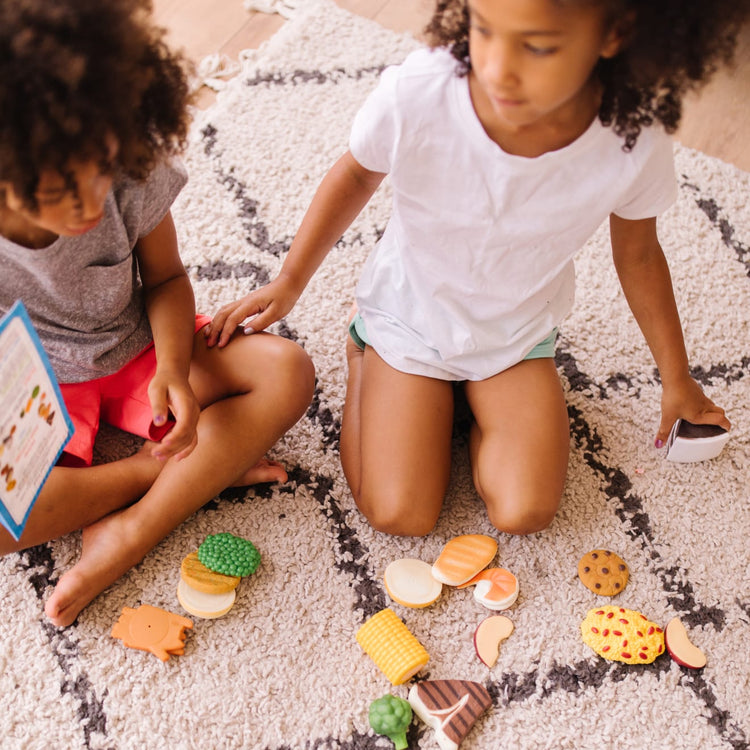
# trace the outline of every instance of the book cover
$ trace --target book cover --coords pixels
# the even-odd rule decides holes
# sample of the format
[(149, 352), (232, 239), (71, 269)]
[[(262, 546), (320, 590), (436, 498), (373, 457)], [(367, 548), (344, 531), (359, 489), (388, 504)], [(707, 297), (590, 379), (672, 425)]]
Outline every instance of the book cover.
[(16, 540), (20, 538), (31, 510), (48, 475), (73, 433), (74, 429), (64, 404), (56, 378), (36, 332), (20, 299), (0, 321), (0, 520)]

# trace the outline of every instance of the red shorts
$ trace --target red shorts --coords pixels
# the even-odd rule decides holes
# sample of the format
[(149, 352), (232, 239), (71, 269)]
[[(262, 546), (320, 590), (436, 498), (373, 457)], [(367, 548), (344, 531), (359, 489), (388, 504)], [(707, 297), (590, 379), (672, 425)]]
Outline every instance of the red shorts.
[[(153, 342), (117, 372), (94, 380), (60, 385), (61, 393), (75, 430), (62, 455), (59, 463), (68, 466), (89, 466), (92, 462), (94, 444), (101, 420), (124, 431), (159, 442), (174, 425), (173, 419), (159, 427), (153, 424), (151, 407), (148, 395), (148, 388), (156, 369), (156, 358)], [(196, 315), (195, 332), (209, 323), (212, 318), (204, 315)]]

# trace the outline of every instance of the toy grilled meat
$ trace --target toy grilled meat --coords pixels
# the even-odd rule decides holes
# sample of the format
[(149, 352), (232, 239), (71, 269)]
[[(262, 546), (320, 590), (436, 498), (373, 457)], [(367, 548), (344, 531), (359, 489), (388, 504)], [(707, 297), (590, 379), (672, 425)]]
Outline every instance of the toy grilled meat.
[(436, 680), (420, 682), (411, 688), (408, 699), (412, 708), (419, 718), (435, 730), (437, 742), (442, 750), (456, 750), (473, 726), (477, 719), (492, 703), (491, 697), (484, 686), (476, 682), (461, 680)]
[(494, 539), (485, 535), (476, 534), (458, 536), (450, 540), (443, 548), (432, 568), (432, 574), (434, 578), (442, 583), (453, 586), (458, 586), (468, 581), (487, 566), (492, 560), (497, 552), (498, 545)]

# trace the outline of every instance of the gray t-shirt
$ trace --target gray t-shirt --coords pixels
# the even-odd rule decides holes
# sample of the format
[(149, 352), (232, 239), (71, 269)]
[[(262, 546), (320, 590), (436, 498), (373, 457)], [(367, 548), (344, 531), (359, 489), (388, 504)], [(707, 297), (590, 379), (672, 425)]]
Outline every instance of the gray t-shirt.
[(16, 299), (21, 299), (28, 311), (59, 381), (63, 383), (81, 382), (105, 376), (117, 371), (151, 342), (151, 333), (144, 305), (143, 294), (133, 249), (138, 239), (150, 233), (162, 220), (187, 180), (184, 168), (178, 163), (159, 165), (144, 183), (125, 178), (116, 179), (105, 203), (103, 220), (92, 230), (78, 237), (59, 237), (46, 248), (31, 249), (15, 244), (0, 235), (0, 314), (7, 312)]

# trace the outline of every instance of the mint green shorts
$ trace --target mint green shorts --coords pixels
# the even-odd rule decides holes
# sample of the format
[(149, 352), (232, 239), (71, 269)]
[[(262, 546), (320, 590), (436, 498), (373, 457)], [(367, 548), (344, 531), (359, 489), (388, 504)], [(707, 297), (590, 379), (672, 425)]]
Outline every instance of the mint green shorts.
[[(549, 335), (535, 346), (524, 358), (526, 360), (544, 358), (553, 358), (555, 353), (555, 343), (558, 330), (556, 326)], [(349, 333), (353, 341), (361, 349), (370, 344), (364, 322), (359, 313), (356, 313), (349, 325)]]

